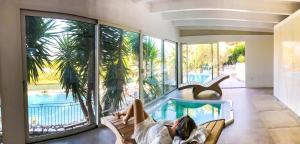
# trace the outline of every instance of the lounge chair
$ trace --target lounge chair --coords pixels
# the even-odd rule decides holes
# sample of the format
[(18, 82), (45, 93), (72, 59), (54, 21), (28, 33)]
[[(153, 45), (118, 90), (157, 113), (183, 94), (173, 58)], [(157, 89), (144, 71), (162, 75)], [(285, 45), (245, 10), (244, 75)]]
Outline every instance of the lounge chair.
[(211, 90), (217, 92), (219, 95), (219, 99), (222, 95), (222, 91), (219, 85), (219, 83), (223, 81), (228, 78), (229, 78), (229, 75), (221, 75), (215, 78), (211, 81), (207, 83), (203, 84), (195, 83), (189, 83), (180, 85), (178, 89), (181, 90), (189, 88), (193, 88), (193, 93), (194, 99), (198, 99), (197, 97), (199, 94), (200, 93), (207, 90)]
[[(131, 137), (134, 131), (134, 121), (131, 117), (131, 120), (130, 118), (127, 125), (123, 124), (123, 123), (122, 119), (118, 119), (114, 116), (110, 115), (111, 116), (108, 116), (101, 118), (101, 123), (113, 131), (113, 132), (116, 136), (116, 144), (124, 144), (125, 142), (134, 144), (136, 142)], [(205, 144), (216, 144), (220, 135), (222, 131), (225, 126), (225, 120), (221, 119), (222, 120), (215, 120), (204, 123), (202, 126), (206, 127), (210, 134), (205, 142)]]
[(225, 120), (223, 119), (219, 120), (215, 120), (207, 122), (201, 125), (205, 127), (206, 127), (209, 132), (210, 133), (205, 142), (205, 144), (216, 144), (218, 140), (220, 135), (221, 135), (221, 133), (225, 126)]
[(134, 131), (134, 120), (133, 118), (129, 119), (127, 124), (125, 125), (123, 122), (122, 118), (119, 119), (112, 115), (111, 115), (101, 118), (101, 124), (106, 126), (107, 127), (112, 130), (112, 131), (116, 136), (116, 144), (124, 144), (125, 141), (129, 143), (135, 143), (134, 139), (131, 139), (131, 137)]

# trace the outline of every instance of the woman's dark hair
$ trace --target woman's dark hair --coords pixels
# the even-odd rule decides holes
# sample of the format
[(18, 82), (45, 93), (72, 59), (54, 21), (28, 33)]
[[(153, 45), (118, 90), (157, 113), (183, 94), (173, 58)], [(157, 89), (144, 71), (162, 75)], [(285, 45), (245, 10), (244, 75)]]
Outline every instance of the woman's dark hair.
[(193, 119), (187, 115), (188, 116), (181, 117), (178, 121), (178, 125), (176, 129), (176, 136), (179, 136), (181, 139), (186, 140), (188, 137), (189, 139), (190, 133), (194, 130), (192, 129), (196, 128), (196, 125)]

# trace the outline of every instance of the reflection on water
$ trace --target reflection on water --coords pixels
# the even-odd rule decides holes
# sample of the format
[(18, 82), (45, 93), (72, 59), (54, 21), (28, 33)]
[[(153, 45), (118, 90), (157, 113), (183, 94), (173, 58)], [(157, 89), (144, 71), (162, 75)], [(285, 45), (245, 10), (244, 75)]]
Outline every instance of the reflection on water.
[(175, 100), (169, 100), (168, 102), (162, 105), (163, 106), (154, 111), (150, 114), (153, 118), (154, 119), (158, 121), (163, 120), (161, 121), (168, 120), (172, 120), (172, 121), (183, 116), (188, 115), (194, 119), (197, 124), (199, 124), (212, 120), (221, 118), (221, 103), (216, 104), (206, 103), (198, 103)]

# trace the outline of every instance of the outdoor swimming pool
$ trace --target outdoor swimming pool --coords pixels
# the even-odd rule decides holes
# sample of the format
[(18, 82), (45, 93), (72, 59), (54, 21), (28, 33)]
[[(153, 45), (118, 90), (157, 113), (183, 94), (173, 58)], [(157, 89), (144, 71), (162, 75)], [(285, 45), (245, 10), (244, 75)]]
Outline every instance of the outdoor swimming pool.
[(211, 80), (211, 75), (209, 73), (205, 72), (201, 73), (189, 73), (187, 77), (187, 81), (190, 82), (197, 82), (203, 84)]
[(72, 96), (72, 92), (71, 94), (70, 92), (68, 98), (65, 93), (63, 91), (61, 92), (49, 92), (45, 93), (39, 92), (30, 92), (28, 98), (28, 103), (29, 105), (42, 104), (65, 103), (73, 103), (74, 101)]
[(52, 92), (46, 93), (36, 92), (32, 92), (34, 93), (29, 93), (28, 98), (28, 110), (29, 124), (32, 125), (65, 125), (74, 123), (78, 123), (84, 121), (84, 116), (81, 110), (79, 103), (74, 101), (72, 96), (73, 95), (69, 94), (68, 98), (64, 92)]
[(219, 119), (225, 119), (225, 121), (229, 122), (233, 120), (232, 105), (230, 101), (220, 101), (204, 100), (206, 101), (194, 100), (192, 101), (190, 100), (174, 99), (170, 99), (160, 104), (155, 106), (157, 108), (151, 109), (150, 114), (154, 120), (161, 121), (170, 120), (172, 121), (183, 116), (188, 115), (194, 119), (197, 124), (201, 124), (206, 122), (209, 121)]

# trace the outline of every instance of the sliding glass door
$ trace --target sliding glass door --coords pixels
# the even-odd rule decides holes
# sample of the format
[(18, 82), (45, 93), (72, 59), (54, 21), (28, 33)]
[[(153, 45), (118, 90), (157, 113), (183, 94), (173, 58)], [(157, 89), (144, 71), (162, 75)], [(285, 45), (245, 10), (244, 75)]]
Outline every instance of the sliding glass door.
[(221, 82), (221, 87), (231, 87), (229, 88), (238, 87), (245, 87), (245, 42), (217, 42), (219, 43), (201, 44), (183, 44), (181, 49), (182, 55), (182, 69), (183, 83), (195, 82), (200, 83), (205, 83), (210, 81), (214, 78), (218, 77), (220, 75), (228, 75), (231, 77), (222, 83)]
[(69, 19), (56, 18), (51, 14), (47, 17), (48, 13), (44, 14), (38, 13), (23, 13), (24, 28), (23, 30), (24, 60), (24, 79), (26, 82), (27, 120), (29, 138), (31, 142), (47, 139), (52, 137), (63, 136), (63, 133), (69, 133), (78, 129), (96, 124), (95, 111), (95, 75), (95, 23), (89, 21), (93, 20), (84, 21)]
[(100, 97), (102, 109), (103, 114), (105, 115), (109, 113), (120, 109), (125, 107), (129, 104), (135, 99), (139, 99), (139, 60), (140, 38), (139, 33), (135, 32), (128, 31), (123, 29), (105, 25), (100, 25), (99, 33), (100, 33), (99, 41), (100, 43), (99, 62), (100, 74), (99, 73), (100, 81), (99, 87), (100, 93)]
[(212, 72), (213, 78), (214, 78), (218, 77), (220, 73), (219, 66), (220, 62), (219, 64), (219, 50), (218, 43), (213, 43), (212, 46), (212, 68), (213, 74)]
[(213, 70), (212, 72), (213, 64), (212, 45), (210, 44), (193, 44), (189, 45), (186, 45), (182, 47), (182, 51), (183, 51), (182, 55), (183, 59), (183, 82), (193, 82), (202, 83), (202, 84), (211, 80), (213, 76)]
[(164, 85), (163, 90), (164, 88), (164, 93), (166, 94), (173, 90), (177, 88), (177, 45), (175, 42), (167, 41), (166, 40), (162, 43), (164, 44), (163, 47), (163, 75)]
[(163, 57), (162, 40), (157, 38), (155, 38), (148, 36), (144, 36), (143, 39), (143, 66), (145, 70), (143, 74), (143, 94), (141, 99), (146, 103), (147, 103), (153, 100), (158, 97), (163, 95)]
[(230, 78), (222, 83), (221, 82), (221, 87), (226, 88), (232, 88), (245, 87), (245, 66), (246, 62), (245, 57), (245, 42), (236, 41), (231, 42), (220, 42), (218, 43), (219, 47), (219, 70), (220, 74), (230, 75)]

